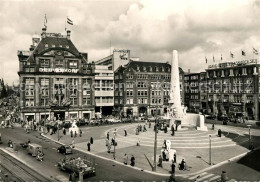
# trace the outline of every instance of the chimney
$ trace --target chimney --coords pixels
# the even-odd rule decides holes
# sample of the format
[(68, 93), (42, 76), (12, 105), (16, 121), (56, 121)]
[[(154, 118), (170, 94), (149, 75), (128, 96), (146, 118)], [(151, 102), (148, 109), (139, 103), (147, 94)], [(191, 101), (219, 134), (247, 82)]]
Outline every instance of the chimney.
[(42, 32), (41, 36), (42, 38), (46, 38), (46, 28), (44, 28), (46, 27), (42, 28)]
[(67, 30), (67, 39), (70, 40), (70, 36), (71, 32), (70, 30)]

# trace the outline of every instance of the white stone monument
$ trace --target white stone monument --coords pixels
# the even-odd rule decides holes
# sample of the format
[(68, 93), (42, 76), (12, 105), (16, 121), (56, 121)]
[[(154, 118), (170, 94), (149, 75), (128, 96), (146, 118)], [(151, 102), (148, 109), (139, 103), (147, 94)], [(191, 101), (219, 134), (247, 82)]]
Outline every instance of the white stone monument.
[(76, 132), (78, 136), (79, 133), (79, 129), (77, 125), (76, 126), (76, 121), (75, 119), (72, 123), (71, 127), (69, 129), (69, 134), (70, 134), (72, 130), (74, 136), (75, 132)]
[(173, 50), (172, 54), (171, 75), (171, 84), (169, 106), (167, 110), (167, 117), (170, 118), (170, 127), (175, 124), (176, 124), (175, 121), (180, 120), (181, 124), (178, 125), (178, 129), (181, 129), (181, 126), (185, 125), (189, 125), (196, 126), (198, 130), (207, 131), (207, 127), (204, 124), (204, 116), (203, 118), (198, 114), (192, 114), (186, 113), (187, 108), (181, 105), (180, 87), (179, 76), (178, 56), (178, 52), (175, 50)]

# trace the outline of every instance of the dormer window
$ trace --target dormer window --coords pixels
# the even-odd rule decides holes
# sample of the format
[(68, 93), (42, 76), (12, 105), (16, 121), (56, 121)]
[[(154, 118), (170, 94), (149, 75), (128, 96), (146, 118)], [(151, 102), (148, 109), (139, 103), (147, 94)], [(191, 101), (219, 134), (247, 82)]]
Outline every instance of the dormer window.
[(69, 49), (69, 46), (67, 44), (66, 48)]
[(60, 45), (58, 46), (62, 48), (62, 45)]
[(52, 47), (55, 47), (55, 45), (52, 45)]
[(146, 67), (144, 65), (143, 70), (144, 71), (146, 71)]
[(157, 66), (155, 68), (156, 73), (157, 72), (159, 71), (159, 70)]
[(152, 72), (153, 71), (151, 65), (150, 68), (150, 72)]
[(136, 67), (137, 71), (140, 71), (139, 66)]
[(162, 72), (166, 71), (165, 70), (164, 67), (161, 67)]
[(45, 44), (45, 48), (48, 48), (48, 44)]
[(78, 68), (78, 61), (76, 60), (70, 60), (69, 63), (69, 67), (72, 68)]

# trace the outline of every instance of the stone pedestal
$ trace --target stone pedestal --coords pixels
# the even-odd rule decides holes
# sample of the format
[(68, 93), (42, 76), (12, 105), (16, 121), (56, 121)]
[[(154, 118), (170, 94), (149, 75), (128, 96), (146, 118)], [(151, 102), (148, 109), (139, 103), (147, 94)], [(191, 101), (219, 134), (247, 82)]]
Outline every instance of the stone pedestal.
[(203, 115), (199, 115), (199, 123), (197, 127), (197, 130), (204, 131), (208, 131), (208, 129), (205, 125), (205, 116)]
[(75, 120), (72, 124), (72, 125), (69, 129), (69, 134), (70, 134), (72, 130), (74, 136), (75, 132), (76, 132), (78, 136), (79, 133), (79, 130), (78, 125), (77, 127)]

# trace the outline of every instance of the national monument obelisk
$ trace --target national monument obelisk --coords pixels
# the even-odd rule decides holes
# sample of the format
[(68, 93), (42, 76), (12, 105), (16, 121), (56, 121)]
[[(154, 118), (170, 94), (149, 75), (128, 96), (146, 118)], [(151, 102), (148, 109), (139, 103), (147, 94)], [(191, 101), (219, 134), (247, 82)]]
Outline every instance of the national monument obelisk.
[[(178, 52), (174, 49), (172, 53), (171, 74), (171, 80), (170, 85), (171, 83), (169, 105), (167, 114), (169, 119), (170, 119), (170, 126), (177, 124), (181, 129), (181, 126), (195, 126), (197, 130), (206, 131), (208, 130), (204, 123), (205, 122), (205, 118), (203, 115), (199, 114), (187, 113), (186, 115), (186, 110), (184, 106), (181, 105), (180, 86), (179, 75), (178, 56)], [(181, 122), (175, 122), (179, 120)]]
[(173, 50), (172, 54), (171, 73), (171, 80), (170, 85), (171, 83), (170, 92), (169, 109), (168, 109), (170, 116), (171, 120), (170, 122), (170, 126), (174, 124), (175, 120), (180, 120), (182, 119), (184, 114), (183, 111), (183, 106), (181, 105), (180, 88), (179, 74), (178, 57), (178, 52), (175, 50)]

